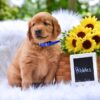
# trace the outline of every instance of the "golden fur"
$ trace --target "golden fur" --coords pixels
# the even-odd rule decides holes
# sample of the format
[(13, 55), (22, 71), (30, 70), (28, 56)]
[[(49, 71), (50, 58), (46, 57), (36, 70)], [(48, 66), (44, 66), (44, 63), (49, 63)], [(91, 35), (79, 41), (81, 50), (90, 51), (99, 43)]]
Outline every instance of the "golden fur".
[[(60, 49), (58, 45), (54, 45), (46, 47), (40, 47), (38, 44), (42, 42), (46, 42), (51, 41), (57, 40), (56, 39), (60, 32), (61, 32), (60, 27), (56, 19), (48, 13), (44, 12), (41, 12), (37, 14), (30, 20), (29, 25), (29, 27), (27, 37), (20, 47), (16, 53), (15, 57), (14, 57), (12, 62), (8, 68), (7, 73), (8, 83), (12, 86), (20, 86), (23, 88), (27, 88), (33, 84), (44, 83), (44, 84), (48, 84), (52, 83), (53, 79), (54, 79), (57, 68), (58, 57), (60, 53)], [(36, 36), (35, 31), (37, 30), (42, 30), (42, 33), (40, 37)]]

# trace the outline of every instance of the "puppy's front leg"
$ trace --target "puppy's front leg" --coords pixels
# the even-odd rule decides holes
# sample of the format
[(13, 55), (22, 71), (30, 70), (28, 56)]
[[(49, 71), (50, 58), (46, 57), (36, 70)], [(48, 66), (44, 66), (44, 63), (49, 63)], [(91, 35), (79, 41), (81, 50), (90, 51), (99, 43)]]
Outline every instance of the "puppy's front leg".
[(22, 66), (21, 71), (22, 85), (22, 89), (26, 89), (30, 87), (31, 86), (32, 86), (33, 81), (32, 76), (33, 72), (33, 68), (31, 66), (27, 65), (26, 66)]
[(57, 64), (55, 63), (50, 63), (49, 65), (50, 69), (44, 81), (44, 84), (49, 84), (53, 83), (53, 82), (57, 68)]

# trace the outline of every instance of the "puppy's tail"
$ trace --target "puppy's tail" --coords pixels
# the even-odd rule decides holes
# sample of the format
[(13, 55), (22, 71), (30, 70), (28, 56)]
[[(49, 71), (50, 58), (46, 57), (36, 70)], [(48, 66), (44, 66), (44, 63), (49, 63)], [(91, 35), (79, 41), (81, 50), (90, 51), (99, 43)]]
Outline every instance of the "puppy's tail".
[(76, 13), (72, 11), (64, 10), (60, 9), (60, 10), (52, 12), (52, 14), (58, 21), (61, 27), (61, 32), (63, 32), (67, 31), (68, 33), (68, 29), (69, 30), (74, 26), (78, 25), (79, 24), (81, 19), (82, 19), (82, 16), (77, 13)]

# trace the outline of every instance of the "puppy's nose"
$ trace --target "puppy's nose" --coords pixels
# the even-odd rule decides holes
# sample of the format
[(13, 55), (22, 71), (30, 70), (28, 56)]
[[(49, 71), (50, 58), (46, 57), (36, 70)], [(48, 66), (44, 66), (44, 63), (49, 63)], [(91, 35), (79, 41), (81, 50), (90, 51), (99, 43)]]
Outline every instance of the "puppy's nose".
[(41, 36), (42, 30), (35, 30), (36, 37), (37, 36)]

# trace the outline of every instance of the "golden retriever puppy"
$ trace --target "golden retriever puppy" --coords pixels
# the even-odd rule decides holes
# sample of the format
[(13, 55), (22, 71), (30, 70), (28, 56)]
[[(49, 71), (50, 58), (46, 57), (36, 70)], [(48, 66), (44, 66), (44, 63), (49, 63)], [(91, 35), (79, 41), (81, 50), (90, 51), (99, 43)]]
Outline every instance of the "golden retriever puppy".
[(15, 57), (14, 57), (12, 62), (10, 66), (8, 68), (7, 73), (8, 83), (12, 86), (20, 86), (25, 89), (26, 88), (30, 87), (32, 84), (36, 84), (41, 83), (48, 84), (52, 83), (53, 79), (54, 79), (57, 68), (58, 67), (57, 64), (59, 58), (60, 50), (59, 46), (56, 44), (48, 46), (43, 46), (43, 47), (38, 44), (45, 43), (46, 43), (50, 41), (55, 41), (58, 35), (60, 34), (61, 30), (59, 25), (57, 21), (53, 16), (46, 12), (41, 12), (37, 14), (30, 20), (29, 25), (29, 27), (27, 35), (27, 37), (20, 47), (16, 53)]

